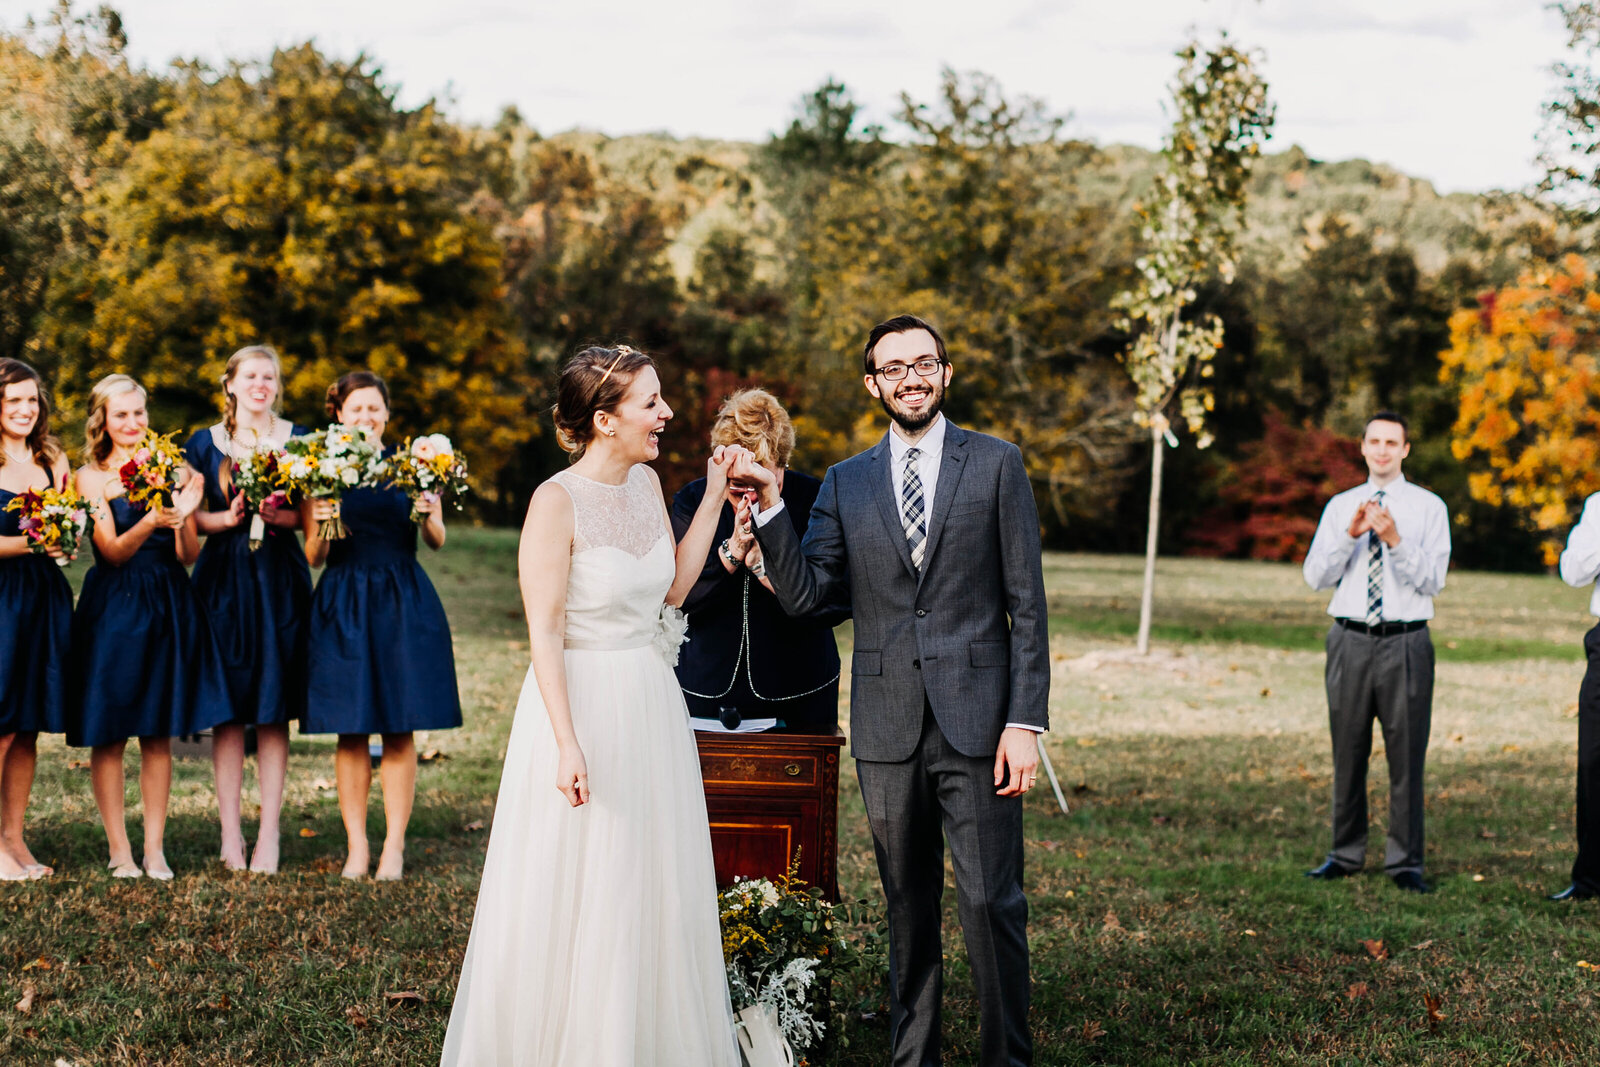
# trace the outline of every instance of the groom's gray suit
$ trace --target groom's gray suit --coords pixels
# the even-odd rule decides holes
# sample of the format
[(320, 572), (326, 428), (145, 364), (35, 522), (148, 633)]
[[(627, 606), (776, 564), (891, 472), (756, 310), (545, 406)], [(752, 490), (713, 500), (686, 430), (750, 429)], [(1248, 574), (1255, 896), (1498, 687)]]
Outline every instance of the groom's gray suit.
[(801, 543), (789, 522), (759, 523), (756, 533), (773, 587), (785, 610), (797, 616), (827, 610), (847, 590), (855, 626), (851, 690), (851, 741), (888, 903), (891, 949), (891, 1019), (894, 1065), (924, 1067), (940, 1062), (942, 837), (948, 838), (958, 889), (960, 917), (981, 1011), (981, 1063), (988, 1067), (1031, 1064), (1021, 797), (997, 797), (993, 774), (999, 737), (1007, 724), (1046, 729), (1049, 676), (1047, 620), (1036, 506), (1017, 446), (945, 423), (942, 461), (933, 493), (921, 573), (914, 567), (892, 482), (890, 438), (828, 470)]

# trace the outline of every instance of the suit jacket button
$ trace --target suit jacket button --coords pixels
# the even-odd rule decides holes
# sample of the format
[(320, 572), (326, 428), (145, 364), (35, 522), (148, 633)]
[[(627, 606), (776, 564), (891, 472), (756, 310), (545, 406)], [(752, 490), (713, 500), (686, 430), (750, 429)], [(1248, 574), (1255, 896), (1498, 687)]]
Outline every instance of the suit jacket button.
[(914, 659), (912, 665), (916, 669), (920, 669), (920, 659)]
[(917, 609), (915, 613), (918, 618), (925, 617), (927, 613), (925, 609)]

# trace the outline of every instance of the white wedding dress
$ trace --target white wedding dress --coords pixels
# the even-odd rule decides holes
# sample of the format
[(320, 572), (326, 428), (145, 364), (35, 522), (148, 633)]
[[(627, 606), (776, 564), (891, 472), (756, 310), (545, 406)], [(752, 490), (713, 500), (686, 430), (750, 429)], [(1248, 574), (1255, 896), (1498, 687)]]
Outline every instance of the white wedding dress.
[(566, 681), (573, 723), (587, 763), (592, 800), (575, 809), (555, 787), (558, 753), (546, 710), (530, 668), (515, 712), (474, 920), (441, 1061), (447, 1067), (736, 1067), (739, 1063), (724, 969), (710, 836), (698, 758), (685, 703), (662, 646), (660, 610), (675, 574), (674, 547), (660, 499), (643, 467), (635, 467), (621, 487), (597, 483), (567, 471), (553, 477), (572, 497), (576, 523), (566, 601)]

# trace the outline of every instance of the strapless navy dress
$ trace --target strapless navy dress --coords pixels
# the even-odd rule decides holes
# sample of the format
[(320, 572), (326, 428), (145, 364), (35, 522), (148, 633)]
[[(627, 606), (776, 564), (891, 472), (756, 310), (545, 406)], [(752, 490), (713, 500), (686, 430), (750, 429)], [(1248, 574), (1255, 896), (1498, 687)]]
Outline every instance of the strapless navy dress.
[[(72, 592), (60, 566), (49, 556), (33, 554), (0, 559), (0, 736), (17, 732), (65, 732), (65, 685), (72, 621)], [(0, 536), (21, 536), (19, 513), (0, 510)], [(0, 509), (4, 509), (16, 494), (0, 488)]]
[[(132, 558), (119, 567), (106, 562), (95, 545), (96, 566), (86, 574), (74, 617), (67, 708), (67, 744), (91, 747), (134, 738), (162, 738), (194, 733), (230, 721), (233, 717), (224, 669), (206, 613), (175, 551), (174, 531), (163, 528), (152, 532)], [(146, 512), (120, 497), (109, 503), (118, 534), (134, 526)]]
[(330, 544), (326, 565), (312, 598), (308, 663), (309, 685), (303, 732), (353, 734), (392, 733), (452, 728), (462, 724), (450, 630), (441, 601), (416, 557), (419, 530), (410, 518), (411, 501), (398, 489), (357, 489), (343, 495), (340, 514), (349, 536)]
[[(195, 591), (206, 608), (226, 673), (234, 712), (233, 724), (278, 725), (303, 717), (305, 704), (307, 629), (312, 583), (304, 553), (293, 529), (266, 525), (263, 540), (256, 550), (249, 549), (249, 515), (239, 526), (207, 535), (191, 577)], [(226, 511), (237, 491), (224, 492), (220, 474), (226, 454), (217, 447), (209, 428), (195, 433), (184, 449), (188, 463), (205, 478), (205, 510)], [(296, 425), (294, 435), (306, 432)]]

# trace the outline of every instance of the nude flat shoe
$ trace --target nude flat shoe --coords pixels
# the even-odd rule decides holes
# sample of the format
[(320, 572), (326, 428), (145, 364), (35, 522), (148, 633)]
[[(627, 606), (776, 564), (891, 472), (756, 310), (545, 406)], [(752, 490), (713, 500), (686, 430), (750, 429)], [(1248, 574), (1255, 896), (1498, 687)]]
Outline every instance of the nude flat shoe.
[(144, 871), (136, 864), (130, 861), (129, 863), (113, 867), (108, 864), (112, 872), (112, 877), (122, 879), (136, 879), (144, 876)]
[(27, 864), (25, 868), (30, 879), (36, 880), (52, 876), (55, 874), (54, 868), (48, 865), (39, 863)]

